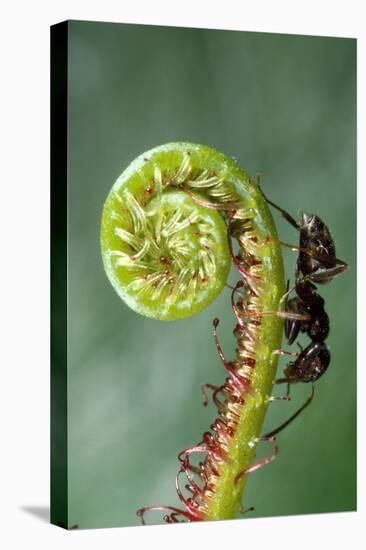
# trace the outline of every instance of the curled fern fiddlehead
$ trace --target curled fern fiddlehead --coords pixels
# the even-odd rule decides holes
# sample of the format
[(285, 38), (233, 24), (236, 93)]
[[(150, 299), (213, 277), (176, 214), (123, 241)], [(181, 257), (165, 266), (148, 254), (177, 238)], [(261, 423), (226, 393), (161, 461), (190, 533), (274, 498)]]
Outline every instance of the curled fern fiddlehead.
[[(185, 519), (189, 521), (232, 518), (237, 515), (248, 473), (256, 469), (252, 465), (260, 432), (271, 393), (278, 359), (272, 352), (280, 347), (283, 321), (271, 313), (278, 311), (280, 300), (285, 291), (282, 257), (273, 220), (260, 189), (232, 159), (205, 146), (186, 143), (172, 143), (154, 149), (138, 157), (117, 180), (106, 200), (102, 217), (101, 240), (103, 263), (109, 280), (121, 298), (138, 313), (161, 320), (181, 319), (198, 313), (214, 300), (225, 286), (232, 263), (241, 277), (230, 294), (236, 323), (234, 333), (237, 340), (236, 356), (230, 362), (224, 357), (215, 332), (218, 350), (228, 376), (221, 387), (210, 386), (219, 415), (199, 444), (179, 453), (180, 467), (177, 478), (177, 491), (184, 508), (154, 507), (172, 512), (164, 518), (169, 522)], [(189, 495), (185, 497), (180, 489), (179, 480), (181, 473), (186, 476)], [(195, 454), (204, 458), (196, 466), (192, 458)], [(138, 512), (143, 517), (145, 507)]]

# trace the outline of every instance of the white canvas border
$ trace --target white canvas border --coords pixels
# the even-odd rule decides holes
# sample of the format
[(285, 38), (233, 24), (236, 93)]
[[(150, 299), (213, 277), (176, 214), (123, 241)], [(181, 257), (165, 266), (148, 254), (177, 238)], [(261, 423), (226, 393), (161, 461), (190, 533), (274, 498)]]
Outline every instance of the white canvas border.
[(49, 490), (49, 163), (49, 25), (67, 19), (75, 19), (245, 30), (298, 34), (353, 37), (358, 38), (358, 157), (359, 267), (359, 335), (364, 327), (365, 293), (362, 283), (365, 263), (362, 251), (365, 232), (365, 160), (361, 153), (365, 150), (365, 31), (362, 27), (362, 2), (308, 1), (244, 2), (229, 0), (222, 2), (185, 1), (181, 2), (153, 1), (57, 1), (47, 4), (37, 0), (32, 2), (9, 2), (2, 11), (1, 51), (2, 55), (1, 114), (2, 152), (1, 170), (2, 302), (2, 395), (0, 400), (2, 428), (0, 461), (2, 475), (0, 507), (2, 547), (9, 549), (35, 546), (39, 549), (83, 548), (91, 550), (102, 546), (109, 549), (131, 546), (189, 548), (249, 547), (252, 543), (259, 547), (309, 549), (322, 547), (343, 548), (364, 535), (365, 507), (365, 475), (361, 467), (366, 463), (365, 410), (365, 353), (359, 345), (358, 395), (359, 453), (358, 485), (359, 499), (357, 513), (288, 517), (171, 527), (129, 528), (68, 532), (49, 525), (23, 509), (28, 506), (48, 506)]

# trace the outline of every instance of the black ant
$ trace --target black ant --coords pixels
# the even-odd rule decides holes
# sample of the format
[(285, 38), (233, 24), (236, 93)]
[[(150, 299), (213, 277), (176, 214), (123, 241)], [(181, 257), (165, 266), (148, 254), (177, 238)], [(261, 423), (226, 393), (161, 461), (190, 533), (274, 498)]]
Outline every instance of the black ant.
[[(329, 366), (331, 356), (325, 341), (329, 333), (329, 319), (324, 307), (324, 300), (316, 291), (316, 286), (311, 283), (323, 284), (329, 282), (337, 275), (347, 270), (349, 266), (344, 262), (336, 257), (334, 241), (328, 228), (317, 215), (302, 213), (301, 222), (297, 223), (290, 214), (266, 198), (267, 202), (280, 211), (286, 220), (300, 232), (300, 242), (299, 247), (278, 241), (279, 243), (299, 251), (295, 277), (295, 286), (289, 290), (288, 285), (286, 293), (282, 299), (286, 298), (285, 312), (282, 314), (285, 318), (285, 334), (289, 344), (293, 343), (300, 332), (306, 333), (312, 342), (298, 353), (292, 353), (277, 349), (277, 353), (295, 356), (297, 360), (288, 364), (284, 372), (284, 378), (277, 379), (275, 384), (288, 383), (286, 396), (289, 400), (290, 384), (302, 382), (312, 384), (322, 376)], [(301, 413), (310, 403), (314, 395), (314, 384), (311, 395), (300, 409), (278, 428), (262, 437), (267, 439), (276, 435)], [(297, 295), (291, 299), (287, 297), (294, 289)]]
[[(335, 244), (328, 228), (318, 216), (311, 214), (303, 213), (299, 223), (286, 211), (265, 197), (268, 203), (280, 211), (286, 220), (300, 232), (299, 246), (292, 245), (279, 241), (275, 241), (299, 252), (295, 275), (295, 285), (290, 290), (288, 282), (286, 294), (281, 298), (281, 302), (286, 299), (285, 311), (270, 312), (272, 311), (260, 312), (238, 310), (235, 304), (234, 297), (235, 292), (245, 284), (241, 280), (232, 289), (232, 306), (241, 330), (244, 330), (243, 317), (260, 317), (268, 315), (277, 315), (285, 319), (285, 334), (289, 344), (293, 343), (300, 332), (307, 334), (311, 340), (310, 344), (299, 352), (289, 352), (276, 349), (274, 353), (293, 356), (297, 358), (285, 368), (284, 377), (276, 380), (276, 384), (287, 383), (287, 392), (285, 396), (276, 397), (271, 399), (290, 400), (290, 388), (293, 383), (312, 383), (312, 389), (311, 394), (304, 404), (289, 418), (277, 428), (258, 438), (258, 441), (276, 441), (276, 435), (289, 425), (311, 402), (314, 396), (314, 382), (322, 376), (330, 364), (330, 352), (325, 342), (329, 332), (329, 318), (324, 308), (324, 300), (316, 291), (315, 284), (323, 284), (329, 282), (337, 275), (347, 270), (349, 266), (344, 262), (336, 257)], [(236, 482), (246, 475), (267, 464), (277, 456), (278, 448), (275, 444), (273, 453), (238, 474)], [(222, 389), (212, 386), (207, 386), (215, 390), (214, 396)], [(295, 290), (297, 295), (289, 300), (289, 295)], [(236, 262), (235, 263), (242, 274), (247, 275)], [(221, 357), (222, 353), (217, 342), (216, 331), (215, 338)], [(229, 243), (231, 246), (230, 231), (229, 225)], [(217, 320), (214, 324), (216, 330)], [(234, 259), (232, 248), (231, 253)]]

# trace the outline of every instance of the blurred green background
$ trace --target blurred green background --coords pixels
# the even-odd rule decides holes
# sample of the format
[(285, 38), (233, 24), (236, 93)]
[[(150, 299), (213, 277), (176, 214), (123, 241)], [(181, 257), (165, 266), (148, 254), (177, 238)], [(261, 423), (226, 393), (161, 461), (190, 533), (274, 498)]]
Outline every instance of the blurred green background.
[[(297, 217), (302, 210), (319, 214), (331, 227), (339, 256), (350, 264), (351, 270), (321, 289), (331, 321), (330, 346), (333, 358), (329, 370), (317, 384), (315, 399), (311, 407), (279, 436), (280, 452), (277, 460), (250, 476), (243, 504), (256, 507), (246, 518), (254, 517), (355, 510), (356, 500), (356, 40), (346, 39), (84, 22), (69, 22), (69, 496), (69, 525), (78, 524), (82, 528), (141, 524), (134, 511), (143, 505), (179, 503), (174, 489), (178, 451), (197, 443), (216, 415), (213, 406), (204, 409), (200, 403), (200, 385), (206, 382), (221, 383), (226, 375), (215, 350), (212, 334), (212, 318), (221, 318), (220, 335), (227, 356), (234, 356), (233, 319), (229, 306), (229, 295), (226, 291), (205, 312), (188, 320), (173, 322), (150, 321), (130, 311), (116, 295), (103, 271), (99, 245), (100, 218), (104, 201), (116, 178), (137, 155), (159, 144), (179, 140), (206, 144), (234, 157), (251, 176), (260, 170), (265, 194)], [(304, 401), (311, 388), (299, 385), (293, 389), (293, 403), (271, 403), (264, 428), (274, 428)], [(297, 243), (297, 233), (274, 211), (281, 239)], [(293, 277), (297, 254), (284, 249), (287, 275)], [(151, 523), (161, 522), (161, 513), (147, 518)], [(263, 443), (258, 455), (269, 453), (269, 446)]]

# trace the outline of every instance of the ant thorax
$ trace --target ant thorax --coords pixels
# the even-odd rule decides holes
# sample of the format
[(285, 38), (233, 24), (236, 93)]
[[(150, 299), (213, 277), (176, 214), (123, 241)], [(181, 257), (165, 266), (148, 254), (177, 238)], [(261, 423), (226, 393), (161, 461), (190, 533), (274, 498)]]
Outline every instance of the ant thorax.
[(321, 308), (324, 306), (324, 299), (318, 294), (316, 290), (316, 286), (310, 282), (302, 279), (298, 279), (296, 283), (295, 289), (297, 294), (301, 299), (307, 307), (311, 308), (313, 310)]
[(324, 307), (324, 300), (316, 291), (316, 286), (307, 281), (299, 280), (296, 285), (296, 290), (297, 296), (287, 301), (285, 309), (289, 312), (308, 315), (308, 320), (299, 321), (299, 320), (286, 319), (285, 324), (285, 333), (289, 344), (292, 344), (298, 336), (299, 332), (306, 333), (312, 341), (323, 342), (327, 337), (329, 333), (329, 319)]

